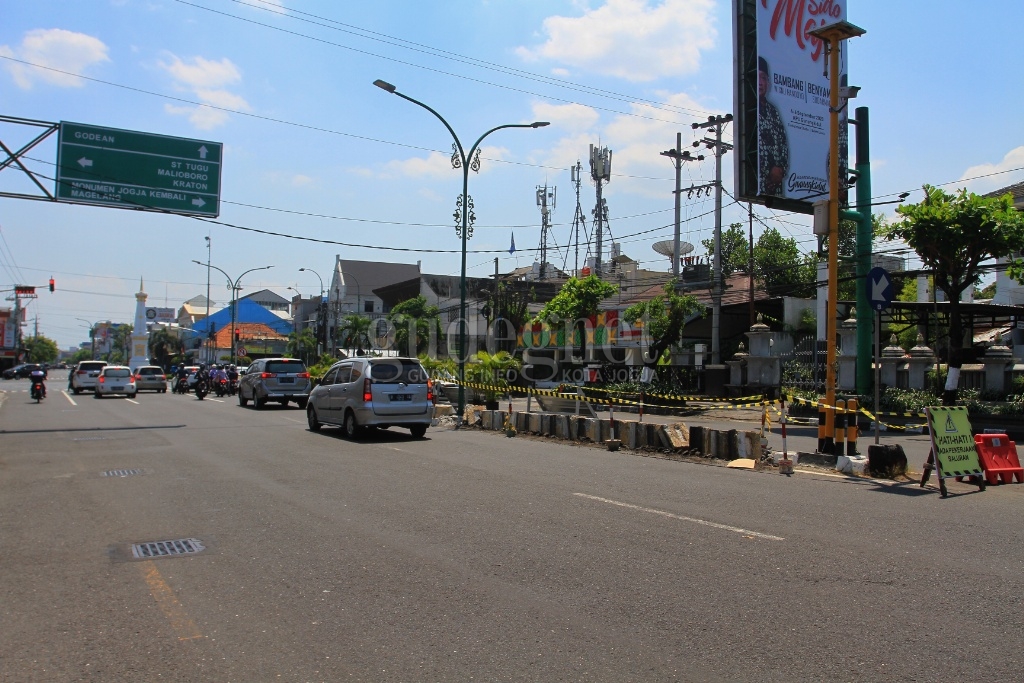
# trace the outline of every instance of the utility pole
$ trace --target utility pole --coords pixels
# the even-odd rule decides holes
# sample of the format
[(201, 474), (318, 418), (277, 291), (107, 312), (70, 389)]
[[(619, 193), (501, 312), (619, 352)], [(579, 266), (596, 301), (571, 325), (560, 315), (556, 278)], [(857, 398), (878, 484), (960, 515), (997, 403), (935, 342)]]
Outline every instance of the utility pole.
[(689, 151), (682, 152), (682, 134), (677, 132), (676, 148), (660, 152), (660, 155), (665, 156), (671, 159), (675, 169), (674, 210), (673, 264), (673, 279), (678, 283), (680, 274), (681, 243), (680, 239), (681, 221), (681, 170), (683, 161), (703, 161), (704, 155), (693, 157)]
[(691, 124), (694, 130), (712, 128), (716, 131), (714, 139), (706, 137), (693, 143), (695, 148), (703, 144), (715, 153), (715, 217), (712, 294), (713, 305), (712, 328), (712, 365), (721, 365), (720, 340), (720, 329), (722, 286), (721, 242), (722, 204), (722, 156), (734, 146), (722, 141), (723, 127), (733, 119), (731, 113), (723, 116), (710, 116), (707, 122)]
[(607, 205), (602, 195), (603, 184), (610, 181), (611, 173), (612, 151), (607, 148), (597, 148), (591, 143), (590, 148), (590, 155), (591, 177), (596, 183), (596, 205), (593, 213), (595, 220), (596, 256), (594, 274), (600, 277), (602, 273), (603, 244), (602, 246), (604, 226), (607, 220)]
[(539, 278), (542, 282), (546, 277), (547, 261), (547, 244), (548, 232), (550, 228), (550, 215), (556, 205), (556, 188), (549, 189), (546, 185), (537, 187), (536, 192), (537, 205), (541, 208), (542, 226), (540, 246), (540, 263)]

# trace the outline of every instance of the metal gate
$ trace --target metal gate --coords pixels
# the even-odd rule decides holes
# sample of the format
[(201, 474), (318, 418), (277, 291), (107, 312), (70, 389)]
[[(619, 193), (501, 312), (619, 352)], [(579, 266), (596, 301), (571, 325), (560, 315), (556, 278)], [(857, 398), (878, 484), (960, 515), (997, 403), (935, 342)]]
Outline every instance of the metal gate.
[(798, 337), (792, 351), (781, 357), (781, 382), (783, 387), (791, 387), (824, 393), (827, 368), (827, 341), (819, 340), (812, 334)]

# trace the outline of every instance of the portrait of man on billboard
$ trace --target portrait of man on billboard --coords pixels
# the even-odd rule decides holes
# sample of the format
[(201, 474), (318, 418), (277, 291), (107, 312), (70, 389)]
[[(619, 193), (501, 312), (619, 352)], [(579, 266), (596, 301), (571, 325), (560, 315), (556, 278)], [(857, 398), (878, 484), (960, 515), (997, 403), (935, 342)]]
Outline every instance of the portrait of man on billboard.
[(789, 141), (784, 123), (778, 109), (767, 97), (771, 87), (771, 80), (768, 62), (764, 57), (758, 57), (758, 158), (760, 195), (785, 197), (784, 182), (789, 169), (790, 157)]

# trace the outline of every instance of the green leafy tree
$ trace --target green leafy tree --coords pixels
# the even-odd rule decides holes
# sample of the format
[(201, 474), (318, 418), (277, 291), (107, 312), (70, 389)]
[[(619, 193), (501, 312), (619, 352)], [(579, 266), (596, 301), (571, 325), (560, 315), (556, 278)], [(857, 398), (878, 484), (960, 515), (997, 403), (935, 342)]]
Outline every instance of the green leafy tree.
[[(528, 304), (536, 300), (535, 288), (529, 287), (517, 287), (518, 283), (499, 282), (495, 290), (488, 295), (486, 302), (482, 309), (482, 314), (487, 321), (488, 328), (494, 335), (504, 335), (507, 330), (493, 327), (494, 321), (508, 321), (504, 323), (513, 333), (520, 330), (529, 318)], [(516, 343), (514, 338), (509, 340), (503, 339), (497, 342), (498, 349), (514, 352)]]
[(73, 365), (85, 360), (92, 360), (92, 349), (87, 347), (88, 348), (82, 348), (75, 352), (68, 360), (69, 365)]
[(887, 240), (901, 240), (915, 250), (926, 268), (933, 271), (935, 286), (946, 294), (948, 302), (949, 346), (949, 374), (942, 403), (950, 405), (956, 402), (959, 372), (964, 360), (964, 331), (961, 312), (960, 299), (963, 292), (977, 283), (982, 272), (981, 263), (996, 258), (1007, 257), (1011, 259), (1007, 275), (1024, 284), (1024, 263), (1014, 255), (1024, 249), (1024, 213), (1015, 211), (1011, 195), (988, 199), (961, 189), (955, 196), (935, 187), (924, 185), (925, 197), (920, 203), (898, 206), (897, 213), (903, 218), (885, 227), (883, 237)]
[(815, 296), (816, 265), (814, 256), (801, 253), (795, 239), (783, 237), (775, 228), (767, 228), (757, 239), (754, 249), (754, 276), (771, 296), (792, 296), (809, 298)]
[(181, 339), (164, 326), (150, 331), (148, 345), (150, 356), (154, 363), (166, 369), (173, 363), (173, 359), (184, 352), (184, 344)]
[(295, 330), (288, 334), (287, 352), (290, 356), (301, 359), (308, 365), (311, 358), (316, 352), (317, 342), (315, 333), (312, 328), (307, 327), (300, 330)]
[(645, 364), (654, 365), (671, 346), (679, 341), (684, 327), (695, 314), (704, 314), (705, 308), (693, 295), (680, 295), (675, 288), (675, 281), (670, 281), (665, 287), (665, 294), (631, 306), (624, 312), (623, 317), (631, 325), (642, 320), (651, 341)]
[(125, 364), (130, 357), (132, 327), (130, 324), (121, 324), (113, 325), (111, 337), (111, 349), (107, 356), (108, 362), (112, 364)]
[(567, 280), (560, 291), (548, 302), (531, 322), (540, 322), (555, 326), (566, 323), (572, 326), (571, 340), (579, 336), (582, 348), (586, 347), (585, 331), (588, 317), (598, 314), (600, 302), (616, 293), (617, 289), (614, 285), (601, 279), (594, 274), (583, 278), (572, 277)]
[[(388, 319), (395, 327), (395, 342), (398, 349), (407, 351), (410, 356), (416, 356), (429, 348), (431, 333), (436, 340), (441, 335), (440, 316), (440, 311), (437, 306), (429, 305), (423, 294), (395, 305), (388, 314)], [(410, 330), (414, 330), (415, 338), (414, 343), (410, 338)]]
[[(742, 223), (733, 223), (722, 233), (721, 246), (722, 272), (726, 277), (737, 271), (747, 272), (749, 268), (750, 246), (748, 235), (744, 228)], [(714, 241), (712, 237), (701, 242), (707, 251), (709, 262), (713, 262), (714, 248)]]
[(369, 331), (373, 321), (369, 318), (355, 313), (347, 316), (341, 320), (339, 327), (341, 345), (345, 348), (355, 348), (358, 350), (363, 350), (371, 346), (371, 340), (369, 335)]
[(42, 335), (27, 337), (22, 340), (22, 344), (27, 353), (28, 361), (34, 363), (48, 363), (56, 360), (58, 353), (58, 348), (56, 342)]

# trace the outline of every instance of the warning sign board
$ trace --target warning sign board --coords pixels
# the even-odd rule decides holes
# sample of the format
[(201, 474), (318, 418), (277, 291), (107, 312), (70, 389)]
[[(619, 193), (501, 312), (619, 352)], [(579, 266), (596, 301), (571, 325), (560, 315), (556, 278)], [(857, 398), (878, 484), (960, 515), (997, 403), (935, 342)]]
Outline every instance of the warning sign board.
[(943, 478), (982, 475), (983, 471), (977, 451), (966, 407), (927, 407), (927, 412), (933, 451), (938, 469), (938, 477)]

